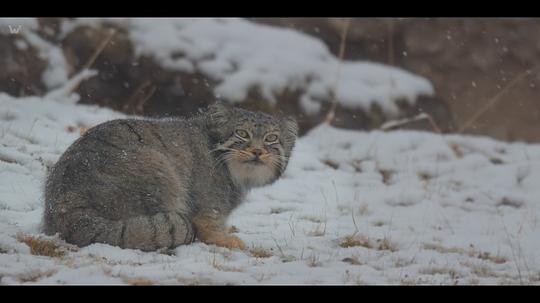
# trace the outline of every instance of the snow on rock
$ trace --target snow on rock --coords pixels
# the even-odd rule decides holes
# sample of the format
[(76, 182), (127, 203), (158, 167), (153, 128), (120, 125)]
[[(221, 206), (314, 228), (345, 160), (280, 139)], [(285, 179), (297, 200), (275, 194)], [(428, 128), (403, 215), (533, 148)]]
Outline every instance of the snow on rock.
[(109, 19), (83, 19), (64, 21), (62, 28), (64, 35), (78, 25), (97, 26), (105, 21), (128, 29), (129, 36), (135, 46), (136, 54), (154, 57), (165, 68), (188, 72), (198, 71), (217, 83), (214, 94), (235, 103), (245, 101), (250, 89), (257, 88), (267, 101), (275, 104), (277, 95), (287, 90), (301, 92), (300, 103), (306, 114), (318, 113), (322, 102), (329, 101), (336, 84), (339, 66), (341, 65), (337, 98), (344, 108), (368, 110), (371, 105), (378, 105), (390, 116), (397, 114), (398, 108), (394, 101), (403, 100), (412, 104), (419, 95), (433, 95), (433, 88), (429, 81), (399, 68), (374, 63), (358, 61), (342, 61), (332, 55), (325, 44), (321, 40), (294, 30), (253, 23), (247, 20), (230, 18), (219, 19), (201, 18), (196, 19), (184, 18), (173, 19), (161, 18), (146, 18), (124, 19), (113, 18)]
[[(79, 130), (123, 115), (100, 107), (57, 103), (53, 100), (33, 97), (16, 99), (0, 93), (0, 284), (7, 284), (179, 284), (343, 284), (492, 284), (509, 283), (540, 284), (539, 223), (540, 145), (518, 143), (508, 144), (483, 137), (444, 135), (410, 131), (366, 132), (341, 130), (322, 125), (316, 128), (299, 140), (284, 176), (273, 185), (251, 191), (243, 205), (234, 212), (229, 222), (237, 228), (236, 234), (248, 244), (250, 251), (229, 250), (198, 242), (177, 248), (169, 254), (125, 249), (97, 243), (80, 249), (72, 249), (55, 237), (44, 237), (39, 230), (43, 208), (42, 191), (46, 170), (79, 135)], [(55, 255), (35, 255), (20, 235), (34, 237), (63, 249)]]

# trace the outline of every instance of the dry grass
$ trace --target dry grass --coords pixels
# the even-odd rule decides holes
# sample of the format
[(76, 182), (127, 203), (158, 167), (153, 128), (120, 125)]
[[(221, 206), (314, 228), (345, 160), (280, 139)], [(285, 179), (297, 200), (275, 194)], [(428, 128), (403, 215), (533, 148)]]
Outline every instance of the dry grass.
[(430, 174), (426, 172), (418, 172), (417, 174), (419, 179), (426, 182), (433, 178), (434, 177)]
[(291, 211), (295, 209), (290, 208), (278, 207), (275, 208), (271, 208), (270, 213), (271, 214), (279, 214), (285, 212)]
[(477, 251), (474, 247), (471, 247), (467, 250), (460, 248), (452, 247), (448, 248), (438, 244), (426, 243), (423, 245), (423, 249), (434, 250), (440, 253), (452, 253), (468, 255), (470, 257), (478, 258), (478, 259), (490, 261), (497, 264), (502, 264), (507, 262), (508, 260), (506, 257), (498, 255), (493, 255), (488, 252)]
[(70, 125), (66, 127), (66, 131), (70, 133), (72, 133), (78, 130), (80, 136), (83, 136), (89, 129), (89, 127), (79, 126), (79, 127), (71, 125)]
[(36, 282), (40, 279), (46, 278), (50, 276), (51, 276), (57, 272), (57, 270), (52, 270), (52, 269), (44, 271), (40, 269), (33, 269), (17, 275), (17, 277), (22, 283), (29, 282)]
[(320, 237), (326, 235), (326, 222), (322, 223), (319, 223), (316, 227), (316, 228), (306, 233), (307, 236), (316, 237)]
[(338, 245), (343, 248), (355, 247), (360, 246), (368, 248), (373, 248), (370, 243), (368, 239), (368, 238), (365, 237), (360, 235), (349, 235), (351, 236), (347, 236), (340, 240), (339, 244)]
[(381, 220), (379, 220), (372, 222), (372, 225), (376, 227), (381, 227), (385, 225), (385, 222)]
[(455, 155), (458, 159), (463, 158), (464, 154), (463, 152), (457, 143), (450, 143), (449, 145), (453, 151)]
[(305, 215), (300, 217), (300, 219), (306, 220), (315, 223), (322, 223), (326, 222), (326, 219), (324, 217), (320, 217), (312, 215)]
[(357, 256), (350, 256), (352, 257), (347, 257), (343, 259), (342, 258), (342, 262), (348, 263), (352, 265), (361, 265), (365, 264), (363, 263), (359, 260)]
[(348, 31), (350, 24), (350, 18), (345, 18), (343, 24), (343, 28), (341, 34), (341, 39), (338, 57), (339, 57), (337, 72), (335, 85), (334, 86), (332, 92), (331, 106), (325, 118), (325, 123), (330, 124), (334, 118), (337, 105), (338, 101), (337, 98), (337, 94), (341, 78), (342, 60), (343, 62), (345, 52), (346, 42)]
[(241, 268), (232, 266), (229, 266), (222, 264), (219, 263), (216, 258), (216, 257), (215, 253), (211, 263), (212, 267), (220, 271), (229, 272), (242, 272), (243, 270)]
[(54, 239), (49, 239), (42, 237), (22, 234), (18, 234), (17, 238), (19, 241), (24, 243), (30, 248), (31, 254), (36, 255), (52, 257), (56, 258), (60, 258), (64, 256), (69, 250), (77, 250), (74, 246), (66, 244)]
[(392, 176), (395, 172), (390, 170), (386, 170), (380, 169), (379, 172), (381, 174), (383, 181), (384, 184), (389, 185), (390, 185), (390, 183)]
[(382, 250), (388, 250), (394, 252), (398, 250), (398, 248), (396, 244), (392, 242), (387, 238), (372, 240), (362, 235), (350, 235), (346, 236), (339, 241), (338, 245), (343, 248), (347, 248), (361, 246), (369, 249)]
[(315, 254), (312, 254), (311, 256), (307, 258), (307, 265), (310, 267), (317, 267), (322, 266), (322, 264), (319, 259), (319, 256)]
[(388, 238), (384, 238), (382, 239), (377, 239), (376, 241), (377, 245), (375, 248), (378, 250), (388, 250), (394, 252), (398, 250), (398, 249), (395, 243), (392, 243)]
[(364, 202), (358, 208), (358, 213), (363, 216), (365, 216), (371, 214), (371, 211), (369, 210), (369, 206), (368, 204)]
[(148, 286), (156, 284), (154, 282), (154, 281), (144, 278), (123, 278), (124, 282), (130, 285), (139, 286)]
[(476, 262), (468, 262), (464, 261), (466, 262), (460, 262), (461, 265), (469, 267), (471, 269), (471, 273), (478, 277), (488, 278), (491, 277), (500, 277), (500, 276), (484, 264), (480, 264)]
[(477, 254), (477, 258), (484, 260), (488, 260), (494, 263), (498, 264), (502, 264), (507, 262), (508, 260), (507, 261), (506, 257), (497, 255), (494, 256), (492, 255), (488, 252), (480, 252)]
[(516, 86), (516, 84), (520, 82), (533, 72), (533, 70), (537, 70), (538, 66), (536, 66), (532, 69), (528, 69), (517, 75), (509, 82), (507, 83), (505, 87), (497, 92), (493, 97), (488, 100), (484, 106), (483, 106), (477, 111), (467, 120), (460, 126), (457, 132), (459, 134), (463, 133), (467, 129), (472, 126), (475, 121), (493, 107), (501, 100), (501, 96), (505, 94), (511, 89)]
[(250, 255), (257, 258), (268, 258), (274, 255), (273, 254), (271, 251), (270, 251), (261, 247), (254, 247), (249, 250)]
[(396, 268), (399, 268), (409, 266), (415, 263), (416, 259), (416, 257), (414, 257), (410, 259), (400, 258), (396, 259), (394, 264)]
[(328, 159), (325, 160), (321, 162), (325, 163), (324, 164), (334, 169), (335, 170), (337, 170), (339, 167), (339, 163), (333, 161)]
[(422, 269), (418, 272), (421, 274), (432, 275), (438, 275), (436, 274), (443, 275), (449, 275), (452, 280), (457, 280), (460, 276), (455, 270), (449, 267), (445, 266), (446, 267), (431, 267)]

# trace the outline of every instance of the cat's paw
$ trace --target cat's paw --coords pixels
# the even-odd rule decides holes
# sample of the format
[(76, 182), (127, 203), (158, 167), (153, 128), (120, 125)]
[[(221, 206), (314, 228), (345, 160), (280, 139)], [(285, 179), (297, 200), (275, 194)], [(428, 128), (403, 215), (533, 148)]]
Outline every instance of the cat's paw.
[(213, 237), (205, 239), (202, 241), (208, 244), (213, 244), (217, 246), (224, 247), (231, 249), (238, 249), (245, 250), (246, 248), (246, 244), (239, 238), (233, 235), (228, 235), (222, 234), (224, 235), (218, 235), (220, 236), (214, 235)]
[(231, 249), (238, 249), (245, 250), (246, 248), (246, 244), (240, 238), (231, 235), (226, 237), (223, 246), (228, 248)]
[(239, 231), (239, 230), (236, 226), (232, 225), (228, 227), (227, 228), (226, 232), (230, 234), (234, 233), (238, 233)]

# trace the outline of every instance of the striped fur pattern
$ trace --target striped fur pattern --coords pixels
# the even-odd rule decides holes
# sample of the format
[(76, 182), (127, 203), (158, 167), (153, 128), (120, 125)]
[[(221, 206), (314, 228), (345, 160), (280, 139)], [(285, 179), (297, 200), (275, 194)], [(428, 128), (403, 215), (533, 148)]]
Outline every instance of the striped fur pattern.
[(192, 243), (196, 238), (207, 243), (233, 248), (246, 248), (241, 240), (226, 233), (225, 222), (232, 210), (239, 205), (249, 189), (269, 184), (278, 179), (286, 168), (298, 131), (296, 120), (286, 117), (277, 117), (235, 108), (223, 103), (215, 103), (204, 113), (188, 119), (122, 119), (106, 122), (89, 130), (66, 150), (48, 175), (45, 186), (45, 207), (43, 221), (43, 231), (48, 235), (58, 234), (68, 242), (81, 246), (97, 243), (105, 243), (121, 247), (150, 251)]

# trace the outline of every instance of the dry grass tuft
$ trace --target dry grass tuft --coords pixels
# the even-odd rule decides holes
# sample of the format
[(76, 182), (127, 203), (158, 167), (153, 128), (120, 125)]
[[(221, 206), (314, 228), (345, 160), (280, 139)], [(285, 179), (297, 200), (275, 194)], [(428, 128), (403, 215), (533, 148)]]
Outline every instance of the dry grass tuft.
[(387, 238), (382, 238), (384, 239), (377, 239), (376, 242), (377, 244), (376, 249), (379, 250), (388, 250), (394, 252), (398, 250), (397, 246)]
[(17, 275), (17, 277), (22, 283), (29, 282), (36, 282), (40, 279), (46, 278), (51, 276), (56, 273), (57, 273), (57, 270), (51, 269), (43, 271), (44, 270), (38, 269), (32, 269), (34, 270), (29, 270)]
[(75, 247), (67, 244), (61, 243), (60, 241), (52, 239), (47, 239), (43, 237), (30, 235), (18, 234), (17, 239), (21, 242), (25, 243), (30, 248), (31, 254), (36, 255), (52, 257), (58, 258), (62, 257), (66, 254), (68, 250), (75, 250)]
[(323, 163), (328, 166), (334, 169), (335, 170), (337, 170), (339, 167), (339, 163), (335, 162), (331, 160), (327, 159), (328, 160), (324, 160)]
[(507, 262), (508, 261), (506, 257), (497, 255), (495, 256), (492, 255), (488, 252), (479, 252), (477, 256), (477, 258), (484, 260), (488, 260), (494, 263), (498, 264), (502, 264)]
[(272, 256), (273, 256), (273, 254), (272, 252), (261, 247), (253, 247), (253, 248), (249, 250), (250, 255), (257, 258), (268, 258)]
[(428, 181), (434, 177), (430, 174), (426, 172), (418, 172), (417, 174), (420, 180), (428, 182), (426, 181)]
[(370, 243), (368, 239), (368, 238), (365, 237), (360, 235), (351, 235), (345, 237), (340, 241), (338, 245), (341, 247), (346, 248), (360, 246), (368, 248), (373, 248)]
[(341, 247), (345, 248), (361, 246), (369, 249), (382, 250), (388, 250), (394, 252), (398, 250), (397, 245), (391, 242), (388, 238), (378, 239), (374, 241), (362, 235), (349, 235), (341, 239), (338, 244)]
[(277, 207), (275, 208), (271, 208), (270, 213), (271, 214), (279, 214), (285, 212), (287, 212), (295, 209), (290, 208), (278, 207)]
[(148, 286), (156, 284), (154, 282), (154, 281), (144, 278), (134, 278), (132, 279), (126, 278), (122, 280), (124, 280), (127, 284), (137, 286)]
[(474, 247), (470, 247), (468, 251), (462, 248), (450, 247), (452, 248), (445, 247), (439, 244), (425, 243), (423, 246), (424, 249), (430, 250), (434, 250), (440, 253), (452, 253), (468, 255), (470, 257), (478, 258), (478, 259), (490, 261), (497, 264), (502, 264), (507, 262), (508, 260), (506, 257), (498, 255), (493, 255), (488, 252), (477, 251)]
[(318, 255), (314, 254), (311, 255), (311, 256), (307, 258), (307, 265), (310, 267), (317, 267), (322, 266), (322, 264), (320, 260)]
[(313, 237), (320, 237), (326, 235), (326, 222), (324, 223), (319, 223), (316, 227), (316, 228), (306, 233), (306, 235)]
[(344, 262), (348, 263), (352, 265), (362, 265), (363, 263), (359, 261), (358, 257), (357, 256), (353, 256), (351, 257), (347, 257), (343, 259), (342, 258), (342, 262)]
[(301, 216), (300, 219), (308, 221), (315, 223), (322, 223), (326, 222), (326, 219), (324, 217), (320, 217), (312, 215), (303, 215), (305, 216)]
[(390, 185), (390, 183), (392, 176), (395, 172), (390, 170), (386, 170), (380, 169), (379, 172), (381, 174), (383, 181), (384, 184), (386, 185)]
[(453, 151), (455, 155), (458, 159), (463, 158), (464, 154), (460, 147), (457, 143), (450, 143), (449, 145)]
[(229, 272), (242, 272), (243, 270), (241, 268), (232, 266), (228, 266), (223, 264), (220, 264), (217, 260), (215, 254), (214, 257), (211, 263), (212, 267), (220, 271)]

